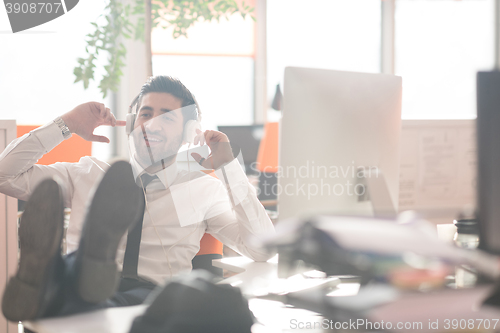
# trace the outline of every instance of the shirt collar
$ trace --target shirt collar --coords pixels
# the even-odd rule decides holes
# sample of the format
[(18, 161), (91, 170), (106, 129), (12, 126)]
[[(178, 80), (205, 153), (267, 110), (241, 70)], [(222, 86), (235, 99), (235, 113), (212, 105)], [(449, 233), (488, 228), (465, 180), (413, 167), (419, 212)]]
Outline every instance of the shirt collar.
[[(175, 162), (170, 165), (164, 169), (160, 170), (154, 174), (161, 181), (165, 188), (167, 188), (172, 185), (177, 176), (178, 172), (177, 162)], [(137, 162), (135, 158), (131, 158), (130, 161), (133, 171), (136, 182), (140, 182), (139, 178), (142, 174), (147, 173), (145, 169)]]
[(171, 165), (157, 172), (156, 175), (160, 180), (165, 187), (166, 188), (170, 187), (173, 183), (176, 178), (178, 173), (177, 162), (174, 161)]

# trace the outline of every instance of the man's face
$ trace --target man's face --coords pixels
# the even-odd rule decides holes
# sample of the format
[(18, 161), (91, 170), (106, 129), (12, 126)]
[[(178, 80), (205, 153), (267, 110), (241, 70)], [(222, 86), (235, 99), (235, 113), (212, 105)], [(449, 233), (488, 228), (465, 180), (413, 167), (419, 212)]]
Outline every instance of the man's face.
[(183, 124), (182, 103), (180, 99), (168, 93), (151, 92), (143, 96), (137, 112), (137, 117), (135, 121), (133, 135), (136, 152), (136, 156), (139, 162), (146, 168), (161, 162), (161, 160), (169, 160), (176, 155), (182, 144)]

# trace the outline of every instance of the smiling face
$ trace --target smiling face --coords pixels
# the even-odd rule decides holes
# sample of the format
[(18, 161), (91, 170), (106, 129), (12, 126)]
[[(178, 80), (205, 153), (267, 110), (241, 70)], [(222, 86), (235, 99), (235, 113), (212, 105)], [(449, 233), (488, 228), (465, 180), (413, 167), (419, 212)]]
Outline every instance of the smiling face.
[(151, 92), (143, 96), (137, 112), (137, 117), (135, 121), (133, 134), (137, 160), (144, 168), (149, 169), (162, 163), (168, 165), (172, 163), (178, 151), (182, 144), (183, 134), (183, 127), (184, 121), (182, 111), (182, 101), (178, 98), (168, 93)]

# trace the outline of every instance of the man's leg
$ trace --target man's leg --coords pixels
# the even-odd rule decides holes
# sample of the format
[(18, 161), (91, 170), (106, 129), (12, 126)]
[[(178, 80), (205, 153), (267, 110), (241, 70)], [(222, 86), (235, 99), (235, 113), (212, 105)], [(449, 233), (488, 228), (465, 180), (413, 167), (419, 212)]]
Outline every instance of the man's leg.
[(111, 297), (110, 301), (119, 306), (135, 305), (142, 304), (149, 295), (151, 291), (157, 287), (157, 285), (151, 282), (143, 280), (139, 280), (127, 278), (121, 278), (117, 293)]
[[(110, 167), (96, 190), (86, 216), (78, 251), (66, 257), (63, 262), (60, 255), (60, 249), (62, 229), (62, 220), (55, 219), (56, 211), (63, 215), (62, 202), (58, 206), (52, 196), (60, 189), (53, 180), (44, 181), (54, 185), (51, 192), (46, 187), (37, 188), (28, 202), (20, 231), (21, 245), (21, 264), (17, 274), (9, 283), (4, 294), (3, 303), (3, 311), (7, 318), (14, 321), (34, 319), (48, 316), (72, 314), (111, 306), (132, 305), (108, 299), (115, 293), (118, 283), (118, 276), (115, 258), (118, 244), (127, 229), (141, 218), (144, 203), (141, 189), (135, 185), (131, 168), (127, 162), (117, 162)], [(51, 214), (38, 215), (49, 206)], [(31, 242), (33, 238), (43, 238), (44, 242)], [(44, 272), (36, 281), (32, 281), (39, 272)], [(32, 308), (25, 305), (36, 300)], [(37, 258), (42, 254), (44, 261)]]
[(136, 185), (130, 164), (121, 160), (113, 164), (104, 176), (95, 192), (86, 216), (75, 261), (75, 275), (77, 292), (82, 299), (91, 303), (100, 303), (112, 296), (117, 290), (119, 277), (116, 262), (116, 255), (119, 243), (126, 231), (143, 218), (144, 204), (143, 191)]
[(21, 252), (19, 268), (15, 276), (11, 278), (5, 290), (2, 301), (2, 309), (5, 316), (8, 320), (15, 321), (36, 318), (51, 312), (53, 308), (57, 308), (60, 303), (63, 283), (64, 265), (60, 252), (64, 225), (64, 214), (63, 195), (60, 187), (54, 180), (48, 179), (41, 182), (33, 192), (30, 199), (27, 203), (20, 223), (19, 232)]
[(79, 294), (78, 289), (75, 284), (77, 280), (76, 271), (77, 273), (76, 264), (77, 252), (73, 252), (64, 258), (66, 270), (66, 286), (64, 291), (62, 307), (48, 316), (64, 316), (101, 309), (112, 307), (128, 306), (142, 304), (152, 290), (157, 286), (153, 283), (128, 279), (120, 279), (117, 292), (109, 298), (97, 303), (85, 301)]
[(135, 184), (131, 167), (127, 162), (117, 162), (107, 171), (96, 190), (89, 206), (85, 220), (78, 250), (65, 257), (66, 275), (65, 273), (66, 286), (64, 292), (64, 305), (55, 315), (61, 316), (110, 307), (140, 304), (143, 300), (115, 298), (115, 293), (119, 284), (119, 277), (115, 260), (118, 245), (125, 232), (142, 218), (144, 201), (142, 192), (139, 187)]

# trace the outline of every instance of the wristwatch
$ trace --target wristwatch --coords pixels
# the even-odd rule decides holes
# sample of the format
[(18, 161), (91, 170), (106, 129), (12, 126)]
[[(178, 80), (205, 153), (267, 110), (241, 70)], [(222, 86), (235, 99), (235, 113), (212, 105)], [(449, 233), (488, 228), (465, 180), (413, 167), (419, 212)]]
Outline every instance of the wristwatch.
[(54, 123), (57, 124), (59, 128), (60, 128), (63, 135), (63, 137), (65, 140), (70, 138), (72, 135), (71, 131), (69, 129), (63, 120), (59, 117), (58, 116), (55, 120), (54, 118)]

